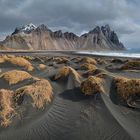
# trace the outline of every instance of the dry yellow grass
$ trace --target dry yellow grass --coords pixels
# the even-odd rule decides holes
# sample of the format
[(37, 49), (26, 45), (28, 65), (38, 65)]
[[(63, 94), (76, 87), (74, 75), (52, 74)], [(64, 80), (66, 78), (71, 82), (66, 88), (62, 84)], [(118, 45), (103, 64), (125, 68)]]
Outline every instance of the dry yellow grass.
[(75, 57), (70, 60), (73, 61), (77, 63), (83, 60), (82, 59), (81, 57)]
[(96, 69), (97, 69), (95, 65), (89, 63), (85, 63), (81, 65), (81, 69), (91, 71), (96, 71)]
[(81, 75), (84, 77), (88, 77), (96, 74), (96, 73), (98, 69), (90, 69), (92, 70), (88, 70)]
[(15, 111), (13, 107), (13, 103), (12, 99), (13, 95), (13, 92), (9, 90), (1, 89), (0, 92), (0, 125), (4, 127), (10, 126), (9, 125), (11, 122), (12, 117), (15, 115)]
[(69, 72), (69, 67), (65, 66), (61, 68), (60, 68), (58, 72), (55, 76), (55, 80), (59, 79), (60, 78), (68, 76)]
[(89, 76), (86, 80), (81, 83), (80, 88), (82, 92), (86, 95), (95, 95), (93, 94), (104, 92), (103, 85), (102, 87), (102, 82), (103, 82), (101, 78), (96, 77), (92, 76)]
[(70, 67), (69, 66), (69, 71), (75, 81), (80, 84), (81, 82), (81, 76), (77, 71)]
[(136, 60), (138, 61), (134, 60), (136, 61), (129, 61), (124, 64), (123, 65), (121, 68), (121, 69), (126, 70), (133, 69), (131, 70), (136, 69), (140, 70), (140, 61)]
[(39, 70), (43, 70), (46, 69), (46, 65), (42, 64), (39, 64), (38, 68)]
[(27, 60), (34, 60), (35, 58), (31, 56), (25, 56), (27, 55), (23, 56), (19, 56)]
[(83, 59), (82, 57), (82, 62), (85, 63), (94, 64), (95, 65), (97, 63), (95, 59), (93, 58), (88, 57), (84, 57)]
[(7, 55), (1, 55), (0, 58), (0, 63), (3, 63), (7, 61), (8, 57)]
[(5, 61), (5, 60), (1, 55), (0, 59), (0, 63), (4, 63)]
[(29, 79), (33, 77), (28, 73), (24, 71), (14, 70), (12, 70), (1, 74), (0, 77), (6, 80), (10, 85), (15, 84), (26, 79)]
[(0, 57), (0, 63), (8, 62), (12, 64), (20, 67), (24, 67), (26, 70), (31, 71), (34, 69), (31, 63), (27, 60), (21, 57), (16, 56), (12, 55), (6, 55), (8, 56), (4, 55)]
[(9, 59), (8, 58), (8, 62), (9, 62), (14, 65), (21, 67), (24, 67), (26, 70), (31, 71), (34, 69), (31, 63), (27, 60), (21, 57), (13, 57)]
[(80, 74), (75, 70), (72, 68), (68, 66), (63, 66), (58, 72), (55, 77), (55, 80), (65, 77), (69, 75), (73, 75), (72, 76), (76, 82), (77, 81), (79, 84), (81, 80), (80, 81), (81, 77)]
[(52, 57), (53, 61), (59, 63), (57, 64), (66, 63), (69, 61), (66, 57), (53, 57), (53, 59)]
[(114, 81), (117, 89), (117, 93), (122, 99), (126, 100), (131, 96), (140, 95), (140, 79), (130, 79), (122, 77), (118, 77), (120, 78), (114, 78)]
[(44, 63), (48, 61), (49, 60), (51, 59), (49, 57), (45, 57), (41, 56), (43, 57), (34, 56), (33, 59), (33, 61), (38, 62)]
[(31, 96), (32, 102), (33, 107), (35, 107), (39, 109), (40, 108), (44, 107), (44, 106), (47, 102), (51, 102), (52, 97), (53, 93), (53, 90), (51, 85), (48, 80), (43, 79), (41, 80), (40, 80), (36, 82), (31, 85), (20, 88), (16, 90), (15, 94), (15, 98), (18, 103), (18, 100), (25, 95), (29, 96), (30, 98)]

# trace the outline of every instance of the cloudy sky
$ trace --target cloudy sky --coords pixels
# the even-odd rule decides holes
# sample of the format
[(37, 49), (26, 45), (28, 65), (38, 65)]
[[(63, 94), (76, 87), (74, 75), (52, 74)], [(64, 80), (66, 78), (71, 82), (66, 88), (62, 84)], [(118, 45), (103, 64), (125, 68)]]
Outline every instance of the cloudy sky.
[(80, 34), (88, 31), (92, 29), (97, 25), (101, 25), (108, 24), (118, 33), (120, 39), (124, 44), (127, 48), (134, 47), (140, 48), (140, 0), (0, 0), (0, 37), (1, 39), (6, 35), (12, 32), (18, 26), (30, 23), (37, 25), (42, 24), (46, 24), (50, 29), (55, 30), (60, 29), (64, 31), (71, 31), (75, 33)]

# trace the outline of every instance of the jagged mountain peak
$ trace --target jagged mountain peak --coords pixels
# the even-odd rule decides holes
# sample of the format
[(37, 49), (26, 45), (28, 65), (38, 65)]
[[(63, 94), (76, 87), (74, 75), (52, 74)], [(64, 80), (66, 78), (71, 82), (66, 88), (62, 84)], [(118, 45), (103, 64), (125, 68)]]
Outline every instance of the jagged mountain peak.
[[(17, 28), (13, 34), (5, 39), (2, 43), (5, 46), (9, 46), (9, 48), (22, 49), (24, 48), (36, 50), (40, 50), (44, 49), (49, 50), (64, 50), (83, 49), (88, 50), (86, 49), (97, 50), (107, 50), (105, 49), (112, 50), (121, 50), (125, 49), (122, 43), (120, 42), (118, 37), (116, 33), (112, 30), (111, 29), (109, 25), (101, 26), (97, 26), (92, 30), (80, 36), (78, 36), (75, 34), (71, 32), (64, 32), (64, 33), (60, 30), (52, 32), (46, 25), (42, 24), (37, 27), (31, 23), (27, 25)], [(21, 32), (25, 33), (26, 34), (21, 34)]]
[(54, 32), (53, 33), (53, 37), (59, 38), (63, 37), (63, 34), (61, 30), (59, 30)]
[(29, 30), (38, 28), (33, 24), (31, 23), (29, 24), (28, 24), (22, 27), (24, 27), (24, 30)]
[(23, 33), (27, 33), (27, 34), (31, 32), (37, 28), (34, 24), (30, 23), (31, 24), (24, 25), (16, 28), (14, 32), (13, 31), (12, 35), (15, 34), (23, 32)]
[(42, 32), (46, 33), (44, 32), (52, 33), (52, 31), (46, 26), (48, 25), (42, 24), (38, 26), (34, 31), (37, 33), (44, 33)]
[(98, 33), (100, 33), (102, 30), (103, 33), (108, 32), (108, 33), (111, 32), (111, 29), (109, 25), (107, 23), (105, 26), (101, 26), (100, 28), (100, 26), (96, 26), (93, 30), (89, 31), (89, 34)]
[(89, 34), (99, 33), (101, 30), (102, 29), (98, 26), (96, 26), (93, 30), (89, 31)]
[(109, 25), (109, 24), (104, 25), (106, 26), (101, 26), (101, 28), (102, 30), (111, 31), (111, 29)]
[(37, 29), (44, 30), (48, 30), (48, 27), (44, 24), (42, 24), (38, 26)]

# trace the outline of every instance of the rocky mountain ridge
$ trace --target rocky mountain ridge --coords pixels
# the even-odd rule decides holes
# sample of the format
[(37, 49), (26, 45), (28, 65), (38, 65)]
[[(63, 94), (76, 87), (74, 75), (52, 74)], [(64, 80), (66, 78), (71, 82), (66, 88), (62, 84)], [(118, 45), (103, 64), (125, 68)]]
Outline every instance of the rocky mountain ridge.
[(49, 29), (46, 25), (42, 24), (37, 27), (33, 24), (29, 24), (15, 29), (15, 30), (11, 35), (7, 36), (5, 40), (1, 42), (0, 43), (1, 48), (10, 49), (32, 50), (81, 50), (124, 50), (125, 48), (121, 42), (120, 42), (116, 33), (110, 29), (109, 25), (101, 26), (102, 27), (97, 26), (92, 30), (80, 36), (77, 36), (76, 34), (69, 32), (64, 32), (64, 33), (60, 30), (54, 32)]

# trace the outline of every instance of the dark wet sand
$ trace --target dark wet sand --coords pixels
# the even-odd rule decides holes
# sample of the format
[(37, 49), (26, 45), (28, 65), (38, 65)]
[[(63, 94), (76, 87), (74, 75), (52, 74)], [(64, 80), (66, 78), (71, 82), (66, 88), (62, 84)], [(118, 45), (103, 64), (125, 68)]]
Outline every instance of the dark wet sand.
[[(126, 58), (117, 58), (122, 60), (115, 62), (110, 61), (114, 58), (102, 57), (104, 58), (96, 57), (95, 59), (99, 58), (107, 63), (98, 64), (97, 62), (97, 67), (101, 70), (105, 70), (108, 75), (104, 77), (106, 81), (104, 85), (105, 90), (105, 94), (97, 94), (93, 96), (86, 96), (81, 92), (79, 87), (75, 87), (71, 78), (62, 79), (55, 81), (53, 78), (60, 67), (67, 65), (72, 67), (78, 71), (82, 75), (85, 71), (81, 70), (79, 65), (73, 58), (79, 57), (78, 55), (64, 54), (55, 54), (51, 53), (42, 55), (38, 54), (32, 54), (26, 53), (28, 55), (41, 58), (46, 66), (46, 69), (41, 71), (37, 69), (38, 64), (43, 63), (38, 60), (28, 60), (35, 66), (35, 70), (29, 73), (34, 76), (41, 78), (44, 78), (49, 80), (53, 88), (53, 99), (51, 103), (46, 104), (45, 108), (39, 110), (32, 107), (29, 101), (31, 99), (25, 98), (17, 111), (20, 114), (14, 118), (13, 117), (12, 123), (6, 128), (0, 127), (0, 140), (65, 140), (140, 140), (140, 108), (131, 108), (127, 106), (122, 104), (116, 96), (114, 87), (112, 87), (112, 76), (124, 76), (124, 77), (140, 79), (140, 71), (121, 71), (117, 69), (128, 59)], [(4, 80), (0, 79), (0, 88), (15, 90), (25, 85), (33, 83), (33, 80), (26, 80), (15, 85), (10, 86)], [(66, 56), (70, 60), (66, 63), (58, 64), (54, 64), (52, 59), (48, 61), (44, 58), (53, 56)], [(2, 72), (3, 72), (15, 69), (23, 70), (23, 68), (17, 67), (10, 65), (4, 64), (0, 64), (0, 68)], [(83, 77), (83, 81), (84, 79), (87, 77)]]

